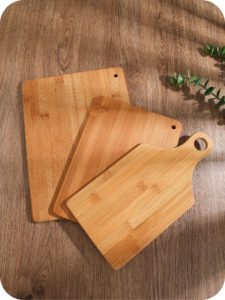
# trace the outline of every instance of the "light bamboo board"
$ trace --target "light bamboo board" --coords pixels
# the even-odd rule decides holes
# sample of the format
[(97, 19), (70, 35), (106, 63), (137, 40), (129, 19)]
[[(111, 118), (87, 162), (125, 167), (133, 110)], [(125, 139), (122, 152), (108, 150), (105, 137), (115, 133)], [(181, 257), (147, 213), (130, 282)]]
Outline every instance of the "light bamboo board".
[(53, 209), (56, 214), (64, 218), (76, 221), (66, 206), (66, 201), (68, 198), (93, 179), (104, 170), (138, 144), (145, 142), (159, 147), (170, 148), (177, 146), (182, 126), (180, 122), (176, 120), (114, 100), (103, 97), (99, 97), (94, 104), (78, 146), (72, 160), (57, 198)]
[[(193, 205), (194, 201), (191, 182), (193, 170), (198, 161), (207, 155), (212, 151), (213, 144), (210, 138), (204, 133), (196, 133), (190, 137), (186, 143), (179, 147), (174, 149), (164, 149), (144, 144), (139, 145), (122, 158), (67, 201), (67, 206), (95, 244), (113, 268), (119, 269), (145, 247), (188, 209)], [(206, 142), (206, 149), (202, 151), (197, 150), (194, 145), (194, 141), (200, 138)]]
[(53, 213), (53, 207), (55, 200), (73, 154), (85, 125), (92, 106), (93, 100), (97, 97), (102, 96), (111, 97), (115, 99), (126, 103), (130, 103), (129, 96), (123, 71), (120, 67), (107, 69), (66, 75), (29, 81), (23, 83), (23, 103), (26, 144), (32, 211), (34, 221), (39, 222), (54, 220), (60, 218)]

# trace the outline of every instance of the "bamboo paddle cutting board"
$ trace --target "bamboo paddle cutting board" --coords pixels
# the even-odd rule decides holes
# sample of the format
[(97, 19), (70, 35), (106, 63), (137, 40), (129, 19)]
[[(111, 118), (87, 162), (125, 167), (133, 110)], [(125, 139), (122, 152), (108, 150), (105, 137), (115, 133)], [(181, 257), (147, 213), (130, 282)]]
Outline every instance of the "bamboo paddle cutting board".
[[(164, 149), (144, 144), (139, 145), (122, 158), (67, 201), (67, 205), (70, 210), (95, 244), (114, 269), (119, 269), (153, 240), (188, 209), (193, 205), (194, 201), (191, 182), (193, 170), (198, 161), (207, 155), (212, 151), (213, 144), (210, 138), (204, 133), (196, 133), (190, 137), (186, 143), (179, 147), (174, 149)], [(206, 142), (206, 149), (203, 151), (198, 151), (194, 145), (194, 141), (200, 138)]]
[(24, 82), (22, 87), (25, 130), (26, 143), (32, 210), (33, 219), (37, 222), (55, 220), (60, 218), (53, 213), (53, 207), (58, 191), (63, 179), (86, 122), (91, 109), (94, 97), (102, 96), (111, 97), (115, 99), (126, 103), (130, 103), (129, 96), (123, 71), (120, 67), (80, 73), (40, 79)]
[(114, 100), (103, 97), (99, 97), (94, 104), (78, 146), (72, 160), (57, 198), (53, 209), (56, 214), (64, 218), (76, 221), (66, 205), (66, 200), (81, 188), (113, 163), (120, 158), (138, 144), (145, 142), (159, 147), (172, 148), (176, 146), (179, 139), (182, 126), (180, 122), (173, 119)]

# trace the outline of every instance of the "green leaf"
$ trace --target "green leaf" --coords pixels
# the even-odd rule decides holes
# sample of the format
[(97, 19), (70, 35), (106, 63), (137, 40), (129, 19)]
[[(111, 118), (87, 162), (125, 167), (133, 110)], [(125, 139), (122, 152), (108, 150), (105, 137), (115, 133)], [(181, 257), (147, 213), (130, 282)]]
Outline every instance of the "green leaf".
[(190, 79), (191, 78), (189, 69), (188, 71), (188, 78)]
[(222, 49), (222, 55), (225, 55), (225, 45)]
[(223, 96), (221, 100), (217, 103), (215, 107), (218, 108), (224, 105), (225, 105), (225, 96)]
[(206, 96), (212, 94), (212, 93), (215, 89), (215, 87), (211, 87), (208, 89), (207, 90), (204, 94)]
[(211, 48), (210, 53), (211, 57), (212, 56), (214, 52), (214, 48), (215, 47)]
[(196, 87), (201, 83), (202, 79), (203, 78), (200, 78), (196, 81), (195, 86)]
[(219, 53), (218, 56), (225, 55), (225, 46), (223, 46), (223, 47)]
[(207, 87), (209, 80), (207, 80), (205, 84), (205, 88), (207, 88)]
[(174, 78), (176, 78), (177, 80), (178, 75), (175, 71), (174, 73)]
[(190, 84), (191, 83), (195, 81), (196, 79), (196, 75), (194, 75), (194, 77), (190, 79), (188, 83)]
[(176, 79), (174, 77), (170, 77), (170, 81), (173, 85), (174, 84), (176, 83)]
[(179, 85), (183, 83), (184, 82), (184, 78), (183, 75), (179, 75), (177, 81)]
[(217, 97), (219, 97), (220, 96), (221, 88), (220, 88), (217, 93)]
[(211, 52), (214, 50), (214, 46), (212, 43), (209, 47), (208, 45), (204, 48), (205, 54), (209, 55), (207, 54), (211, 54), (209, 53)]
[(214, 57), (218, 55), (217, 49), (213, 49), (212, 53), (211, 51), (211, 56), (213, 56)]

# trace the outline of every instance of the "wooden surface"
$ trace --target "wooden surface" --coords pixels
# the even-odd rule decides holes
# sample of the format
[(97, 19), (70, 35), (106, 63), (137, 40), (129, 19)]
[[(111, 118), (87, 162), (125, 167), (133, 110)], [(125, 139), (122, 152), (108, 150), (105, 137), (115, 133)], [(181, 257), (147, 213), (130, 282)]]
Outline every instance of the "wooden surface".
[[(222, 88), (221, 95), (225, 93), (224, 69), (219, 60), (202, 56), (200, 49), (212, 42), (220, 46), (224, 46), (224, 18), (219, 9), (208, 1), (196, 0), (130, 0), (63, 0), (23, 0), (14, 3), (5, 11), (0, 22), (0, 143), (0, 188), (1, 192), (0, 219), (0, 275), (2, 284), (9, 294), (21, 299), (199, 299), (206, 299), (215, 295), (222, 287), (225, 275), (225, 201), (224, 169), (225, 129), (224, 116), (217, 112), (212, 101), (207, 103), (192, 85), (187, 88), (178, 89), (170, 84), (168, 78), (174, 71), (185, 73), (189, 68), (192, 74), (196, 74), (210, 80), (213, 86)], [(124, 71), (132, 105), (137, 106), (178, 120), (183, 124), (181, 144), (192, 132), (203, 131), (213, 138), (214, 146), (213, 152), (197, 164), (193, 174), (193, 189), (195, 205), (119, 271), (114, 271), (93, 244), (79, 225), (66, 220), (36, 224), (32, 222), (25, 140), (21, 84), (26, 80), (107, 68), (121, 66)]]
[(66, 201), (68, 198), (93, 179), (113, 163), (124, 155), (139, 143), (148, 143), (157, 147), (172, 148), (177, 146), (179, 139), (182, 126), (180, 122), (146, 110), (141, 109), (131, 105), (108, 98), (100, 97), (96, 99), (82, 135), (58, 194), (53, 210), (58, 216), (75, 221), (76, 221), (66, 205)]
[[(189, 138), (183, 145), (174, 149), (169, 149), (154, 147), (146, 143), (140, 144), (96, 178), (68, 200), (66, 204), (81, 225), (97, 247), (113, 268), (117, 270), (121, 268), (183, 214), (188, 209), (194, 204), (194, 200), (192, 190), (192, 174), (195, 166), (199, 160), (203, 158), (211, 152), (213, 147), (212, 141), (208, 136), (203, 133), (196, 133)], [(198, 139), (203, 139), (206, 143), (206, 148), (202, 151), (195, 149), (194, 142)]]
[(84, 128), (94, 100), (98, 96), (114, 97), (113, 98), (126, 103), (130, 103), (129, 96), (122, 68), (111, 68), (108, 69), (65, 75), (28, 81), (24, 82), (22, 86), (25, 133), (29, 181), (33, 220), (39, 222), (54, 220), (58, 219), (53, 210), (53, 206), (66, 173), (73, 154), (79, 141), (82, 132)]

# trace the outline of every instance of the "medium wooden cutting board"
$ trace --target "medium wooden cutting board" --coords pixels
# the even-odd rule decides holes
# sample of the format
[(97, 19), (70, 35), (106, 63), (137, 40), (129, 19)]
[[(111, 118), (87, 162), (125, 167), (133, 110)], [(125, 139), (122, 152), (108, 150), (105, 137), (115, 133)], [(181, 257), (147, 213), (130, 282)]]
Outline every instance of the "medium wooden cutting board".
[(145, 110), (135, 107), (131, 105), (107, 98), (99, 97), (94, 104), (78, 146), (72, 160), (57, 198), (53, 209), (56, 214), (64, 218), (76, 221), (66, 205), (66, 199), (76, 192), (95, 177), (138, 144), (145, 142), (159, 147), (170, 148), (177, 146), (182, 126), (180, 122), (176, 120)]
[[(192, 177), (192, 173), (197, 162), (207, 155), (212, 151), (213, 144), (210, 138), (204, 133), (196, 133), (190, 137), (186, 143), (179, 147), (174, 149), (164, 149), (145, 144), (139, 145), (86, 186), (68, 200), (67, 205), (70, 210), (95, 244), (114, 269), (119, 269), (146, 246), (187, 210), (193, 205), (194, 201), (191, 182)], [(201, 138), (206, 142), (206, 149), (202, 151), (197, 150), (194, 145), (195, 140)]]
[(53, 205), (73, 154), (85, 125), (93, 103), (93, 99), (99, 96), (111, 97), (115, 99), (126, 103), (130, 103), (129, 96), (123, 71), (120, 67), (80, 73), (40, 79), (24, 82), (22, 87), (25, 130), (26, 144), (29, 176), (32, 211), (34, 221), (38, 222), (54, 220), (60, 218), (53, 213)]

